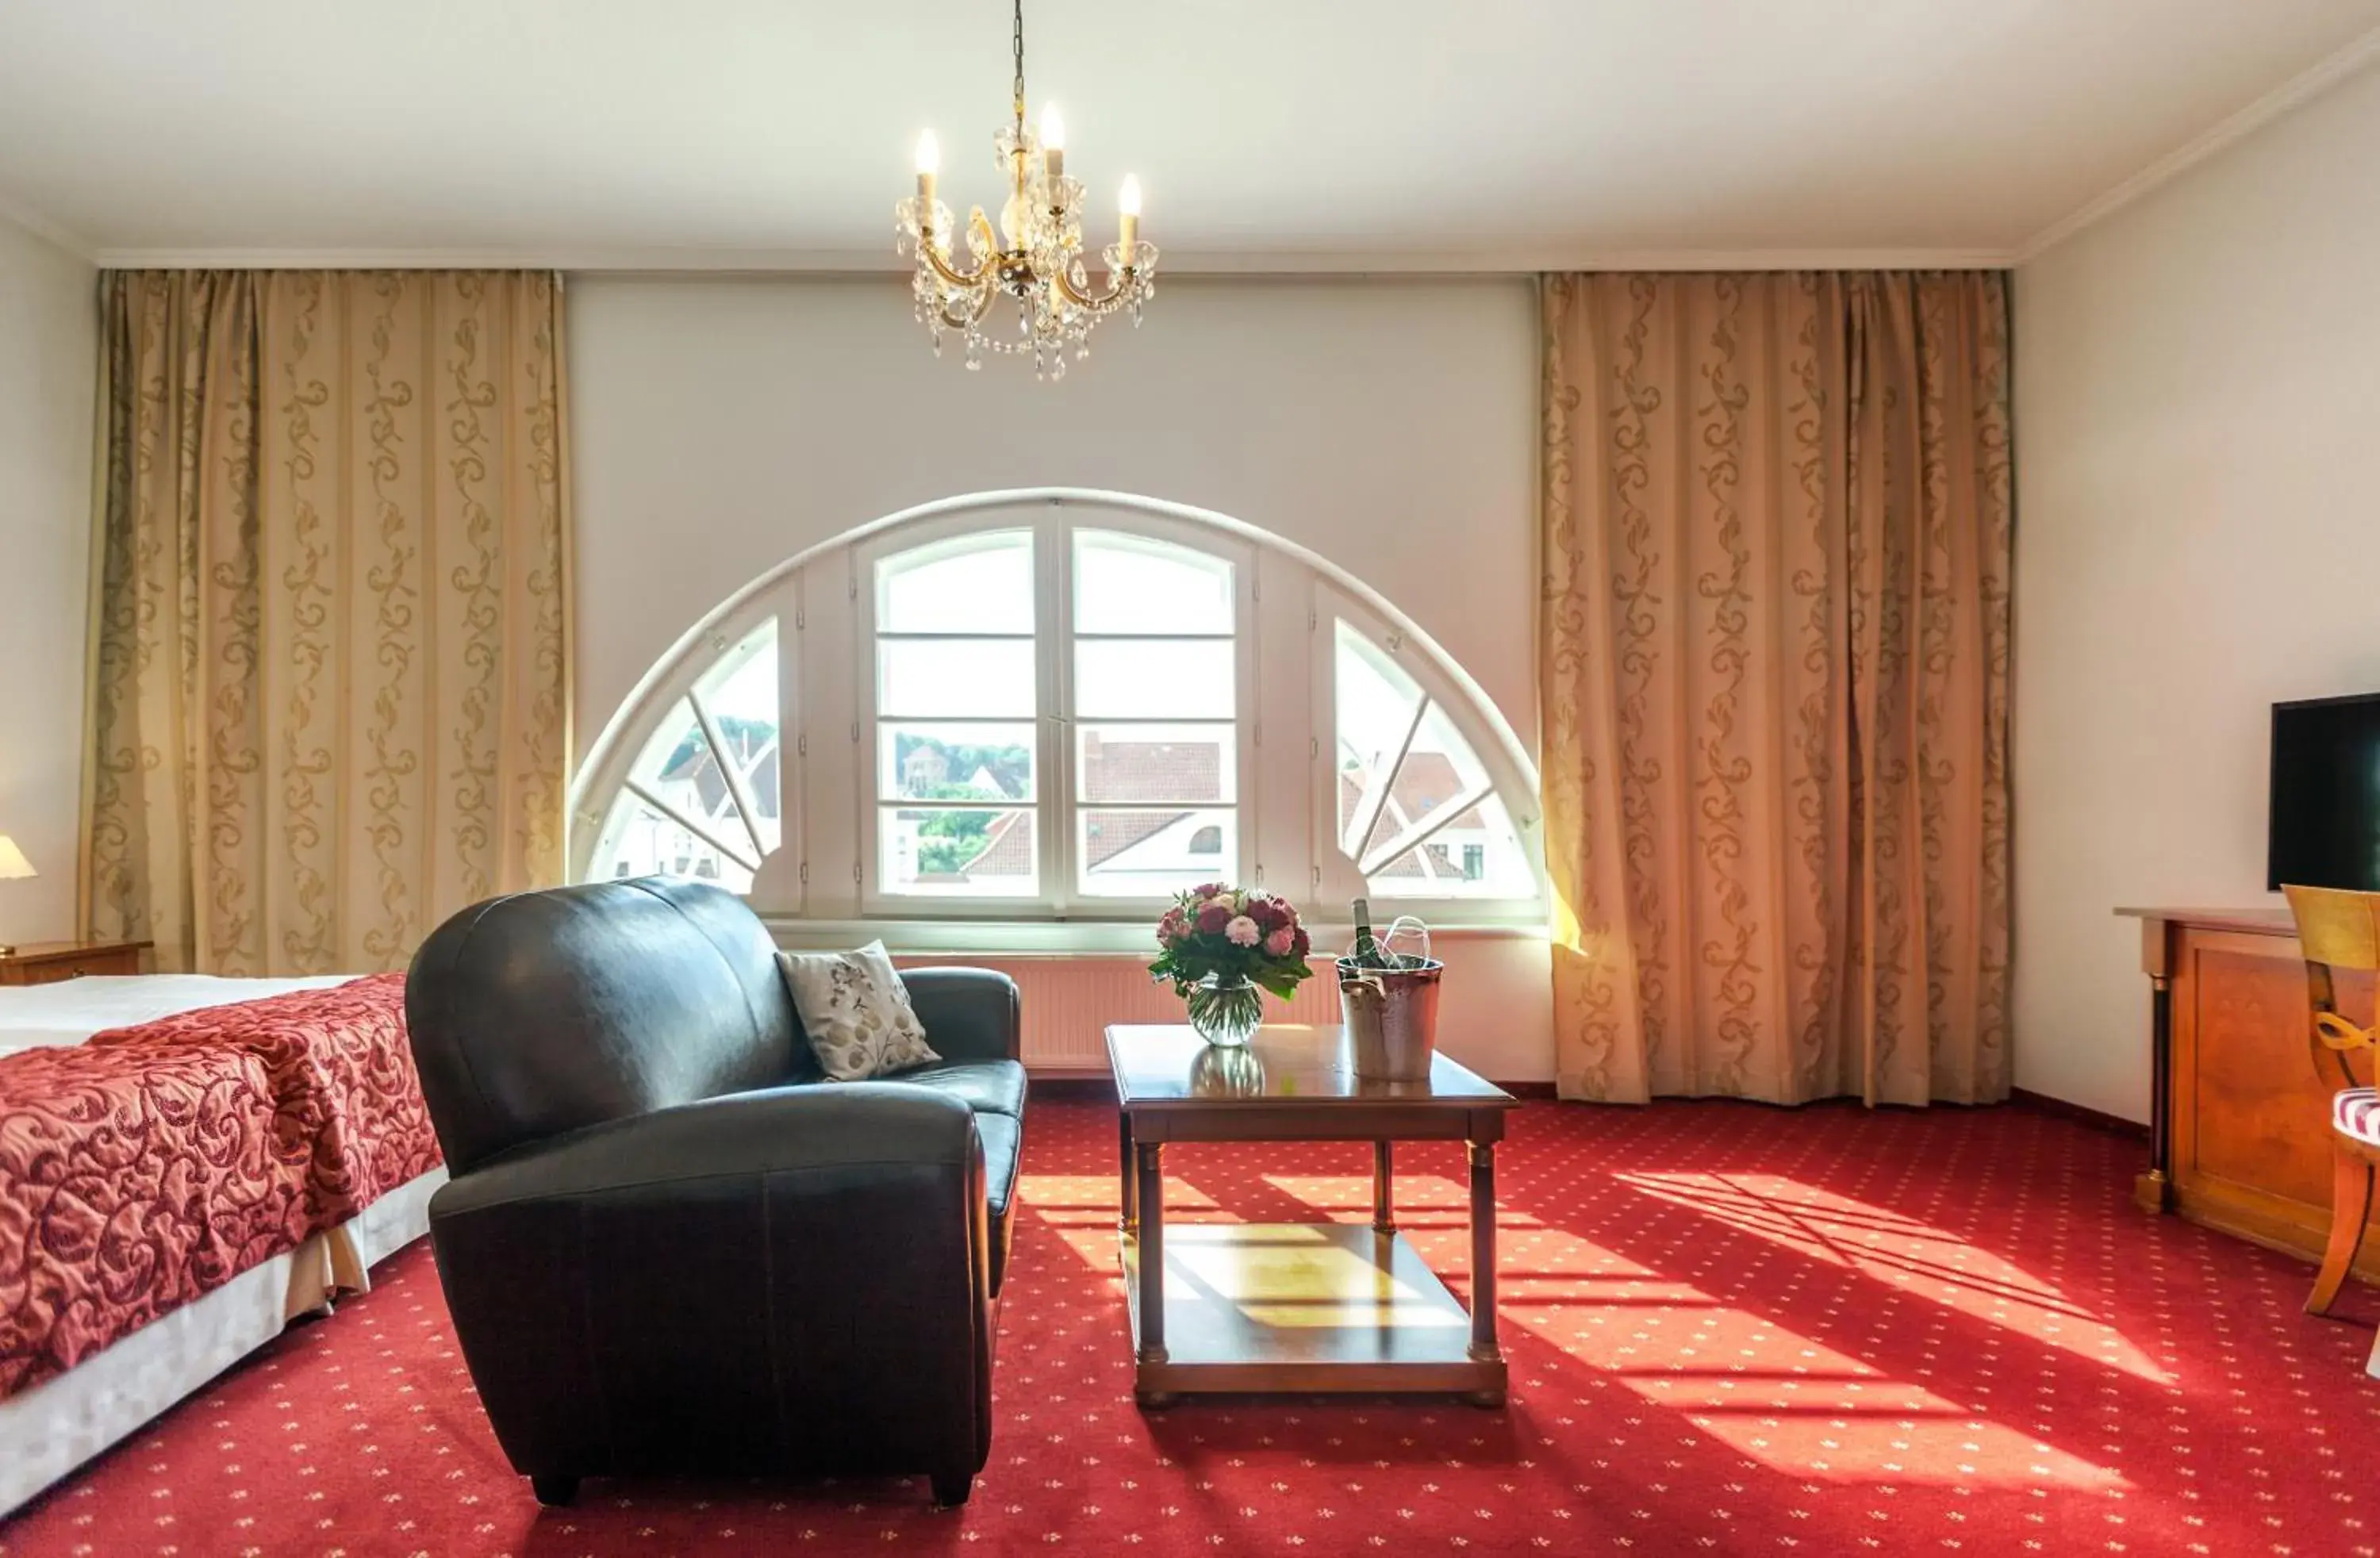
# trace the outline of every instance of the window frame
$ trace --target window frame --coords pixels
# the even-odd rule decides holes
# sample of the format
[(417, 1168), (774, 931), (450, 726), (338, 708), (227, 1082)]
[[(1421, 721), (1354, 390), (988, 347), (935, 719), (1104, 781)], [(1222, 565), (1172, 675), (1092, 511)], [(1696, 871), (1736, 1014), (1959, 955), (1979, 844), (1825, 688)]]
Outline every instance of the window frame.
[[(1058, 921), (1144, 920), (1171, 900), (1171, 894), (1092, 894), (1082, 890), (1076, 844), (1080, 815), (1077, 732), (1082, 724), (1133, 724), (1131, 717), (1083, 721), (1075, 712), (1075, 631), (1074, 538), (1079, 530), (1133, 535), (1221, 561), (1232, 569), (1233, 800), (1235, 849), (1219, 857), (1219, 875), (1234, 882), (1245, 880), (1250, 867), (1255, 772), (1253, 548), (1180, 521), (1120, 508), (1044, 502), (946, 517), (872, 536), (853, 549), (852, 563), (857, 712), (859, 909), (866, 918), (902, 920), (1047, 918)], [(967, 892), (919, 893), (892, 890), (883, 878), (882, 812), (898, 805), (881, 794), (882, 715), (878, 672), (879, 567), (905, 554), (971, 534), (1026, 530), (1032, 537), (1035, 685), (1034, 743), (1037, 893), (1029, 895)], [(1093, 640), (1142, 637), (1170, 639), (1213, 636), (1091, 634)], [(1225, 722), (1149, 717), (1137, 723), (1177, 725)], [(989, 718), (953, 723), (1016, 723)]]

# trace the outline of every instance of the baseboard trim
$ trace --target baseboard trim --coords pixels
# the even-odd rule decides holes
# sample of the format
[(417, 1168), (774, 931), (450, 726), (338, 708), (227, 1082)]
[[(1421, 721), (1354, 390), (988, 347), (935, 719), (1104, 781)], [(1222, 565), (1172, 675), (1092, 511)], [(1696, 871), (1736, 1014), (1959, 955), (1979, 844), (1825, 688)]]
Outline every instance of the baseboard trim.
[(2136, 1139), (2147, 1140), (2151, 1128), (2145, 1124), (2125, 1119), (2066, 1101), (2020, 1089), (2011, 1089), (2010, 1102), (2064, 1119)]

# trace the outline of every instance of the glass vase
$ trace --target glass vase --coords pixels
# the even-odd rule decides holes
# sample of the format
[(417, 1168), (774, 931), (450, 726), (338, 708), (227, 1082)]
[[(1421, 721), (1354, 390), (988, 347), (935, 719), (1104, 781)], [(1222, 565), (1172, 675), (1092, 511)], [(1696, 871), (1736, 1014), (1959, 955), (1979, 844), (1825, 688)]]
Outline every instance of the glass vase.
[(1244, 1048), (1249, 1043), (1262, 1018), (1262, 990), (1245, 976), (1209, 975), (1202, 980), (1184, 999), (1190, 1026), (1207, 1044), (1221, 1048)]

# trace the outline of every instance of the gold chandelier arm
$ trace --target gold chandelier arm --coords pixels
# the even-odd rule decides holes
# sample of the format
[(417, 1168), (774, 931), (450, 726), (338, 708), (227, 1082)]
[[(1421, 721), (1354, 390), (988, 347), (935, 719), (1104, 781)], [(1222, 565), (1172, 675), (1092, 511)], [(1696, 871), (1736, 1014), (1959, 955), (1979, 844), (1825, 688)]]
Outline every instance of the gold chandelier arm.
[(1058, 271), (1054, 278), (1057, 287), (1070, 303), (1094, 313), (1110, 313), (1120, 305), (1127, 289), (1135, 278), (1135, 269), (1128, 264), (1119, 272), (1110, 272), (1108, 291), (1100, 295), (1087, 294), (1075, 285), (1070, 273), (1071, 267)]
[[(939, 277), (949, 286), (970, 292), (988, 289), (995, 262), (990, 256), (993, 246), (985, 244), (987, 258), (978, 262), (972, 274), (957, 269), (945, 259), (934, 242), (931, 229), (922, 231), (918, 248)], [(970, 226), (981, 228), (987, 236), (990, 231), (989, 224), (978, 206), (972, 213)]]

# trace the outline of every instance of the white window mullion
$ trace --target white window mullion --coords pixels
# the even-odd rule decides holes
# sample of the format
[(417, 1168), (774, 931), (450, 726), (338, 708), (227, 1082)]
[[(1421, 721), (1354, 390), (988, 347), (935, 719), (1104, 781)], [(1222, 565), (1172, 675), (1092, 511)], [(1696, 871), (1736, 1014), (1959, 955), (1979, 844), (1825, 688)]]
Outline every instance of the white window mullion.
[(1037, 523), (1037, 679), (1043, 777), (1037, 797), (1042, 896), (1056, 918), (1070, 915), (1075, 895), (1075, 737), (1072, 694), (1073, 627), (1071, 529), (1060, 506), (1052, 503)]
[[(1263, 761), (1264, 714), (1256, 672), (1260, 634), (1260, 591), (1256, 556), (1244, 549), (1233, 559), (1235, 747), (1236, 770), (1232, 792), (1232, 837), (1235, 850), (1229, 879), (1235, 883), (1256, 885), (1262, 855), (1259, 846), (1262, 785), (1256, 782), (1257, 765)], [(1302, 882), (1290, 888), (1274, 887), (1274, 891), (1303, 891)]]

